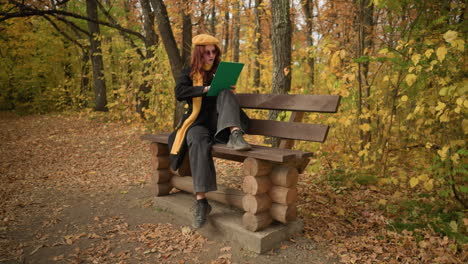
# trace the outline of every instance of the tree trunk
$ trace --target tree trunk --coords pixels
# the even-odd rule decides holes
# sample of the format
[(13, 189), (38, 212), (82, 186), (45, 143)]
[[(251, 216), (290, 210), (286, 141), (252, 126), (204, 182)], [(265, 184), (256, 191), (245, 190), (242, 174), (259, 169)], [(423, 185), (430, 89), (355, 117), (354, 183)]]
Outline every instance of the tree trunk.
[(89, 49), (84, 49), (83, 48), (82, 53), (81, 78), (80, 92), (81, 98), (80, 103), (82, 107), (86, 107), (88, 106), (88, 102), (87, 95), (89, 90), (90, 92), (89, 79), (89, 71), (90, 73), (89, 64)]
[(183, 65), (182, 59), (171, 27), (166, 7), (163, 0), (150, 0), (154, 11), (159, 30), (164, 46), (169, 58), (172, 73), (174, 80), (177, 80)]
[[(118, 72), (118, 70), (112, 68), (117, 67), (117, 62), (115, 57), (113, 53), (113, 37), (112, 35), (110, 36), (106, 36), (106, 42), (108, 43), (109, 47), (110, 65), (109, 70), (111, 74), (111, 85), (110, 90), (113, 95), (114, 93), (114, 97), (118, 94), (114, 92), (118, 91), (118, 81), (116, 72)], [(105, 0), (104, 2), (108, 9), (109, 10), (111, 10), (112, 6), (110, 2), (110, 0)], [(98, 4), (98, 8), (102, 8), (100, 9), (103, 10), (102, 5), (103, 4), (99, 5)], [(115, 22), (112, 23), (116, 24)]]
[[(181, 59), (183, 64), (183, 68), (191, 66), (191, 57), (192, 35), (192, 21), (190, 13), (191, 7), (191, 1), (188, 0), (184, 0), (183, 3), (184, 4), (182, 16), (183, 21), (182, 30), (182, 44)], [(184, 103), (179, 101), (175, 100), (174, 122), (173, 124), (174, 128), (179, 122), (182, 118), (184, 110), (183, 107)]]
[[(166, 7), (163, 0), (151, 0), (151, 3), (154, 9), (159, 31), (166, 51), (168, 55), (174, 80), (176, 81), (184, 64), (178, 48), (175, 39), (170, 23)], [(178, 123), (181, 118), (181, 105), (175, 102), (176, 108), (175, 106), (173, 127), (175, 127)]]
[[(291, 84), (291, 37), (292, 33), (290, 17), (289, 2), (288, 0), (271, 0), (272, 22), (272, 35), (271, 42), (272, 40), (273, 61), (272, 94), (285, 94), (289, 92)], [(279, 111), (269, 111), (269, 119), (274, 120), (277, 118)], [(278, 144), (278, 140), (276, 139), (271, 142), (274, 147)]]
[(182, 61), (184, 65), (183, 67), (187, 67), (191, 65), (191, 57), (192, 35), (192, 22), (190, 12), (190, 1), (186, 0), (184, 0), (184, 6), (182, 16), (183, 20), (182, 35)]
[(262, 36), (261, 29), (260, 9), (259, 9), (262, 2), (262, 0), (255, 0), (254, 17), (255, 21), (254, 34), (255, 52), (253, 65), (254, 63), (253, 76), (253, 86), (256, 87), (260, 87), (260, 67), (261, 67), (258, 59), (261, 53)]
[[(91, 49), (91, 58), (93, 70), (93, 77), (95, 88), (94, 87), (95, 95), (95, 104), (94, 111), (108, 111), (107, 105), (106, 90), (106, 86), (103, 71), (103, 62), (101, 45), (99, 24), (89, 21), (88, 22), (88, 29), (91, 35), (90, 39)], [(87, 15), (89, 18), (97, 21), (98, 19), (97, 7), (96, 0), (86, 0), (86, 5)]]
[(314, 5), (313, 0), (302, 0), (302, 5), (304, 13), (306, 20), (306, 31), (307, 37), (306, 35), (307, 51), (308, 51), (307, 56), (307, 63), (309, 67), (310, 72), (309, 76), (309, 80), (312, 87), (314, 86), (315, 80), (314, 76), (315, 70), (315, 61), (313, 56), (314, 54), (312, 49), (313, 45), (313, 11)]
[[(224, 43), (223, 52), (224, 56), (227, 56), (227, 53), (229, 45), (229, 17), (230, 19), (229, 10), (229, 6), (227, 6), (225, 7), (224, 20)], [(226, 1), (226, 5), (229, 5), (228, 1), (227, 3)]]
[(215, 27), (217, 22), (216, 15), (216, 1), (214, 0), (212, 0), (211, 16), (210, 25), (210, 31), (212, 35), (216, 35), (216, 27)]
[[(146, 59), (149, 60), (155, 56), (154, 51), (155, 48), (158, 44), (159, 40), (154, 29), (154, 14), (151, 9), (149, 0), (140, 0), (141, 5), (143, 13), (143, 24), (145, 33), (145, 37)], [(148, 109), (149, 105), (149, 99), (147, 95), (150, 93), (152, 87), (149, 84), (146, 78), (149, 74), (150, 63), (148, 61), (144, 63), (142, 77), (143, 75), (143, 83), (139, 86), (139, 91), (136, 98), (137, 102), (136, 110), (142, 118), (145, 118), (144, 109)]]
[[(357, 58), (368, 55), (372, 47), (373, 15), (374, 6), (370, 2), (370, 0), (360, 0), (356, 2), (358, 15), (357, 16), (358, 26), (357, 24), (358, 33)], [(370, 105), (368, 100), (370, 96), (370, 86), (367, 79), (369, 70), (369, 61), (368, 61), (358, 63), (358, 115), (359, 125), (366, 123), (370, 124), (370, 118), (361, 118), (361, 115), (365, 112), (370, 111)], [(360, 130), (360, 137), (361, 141), (360, 150), (364, 150), (365, 146), (371, 141), (371, 132)], [(364, 160), (361, 157), (361, 164)], [(364, 53), (366, 49), (368, 53)]]
[(235, 62), (239, 62), (240, 44), (240, 0), (234, 0), (233, 24), (233, 61)]

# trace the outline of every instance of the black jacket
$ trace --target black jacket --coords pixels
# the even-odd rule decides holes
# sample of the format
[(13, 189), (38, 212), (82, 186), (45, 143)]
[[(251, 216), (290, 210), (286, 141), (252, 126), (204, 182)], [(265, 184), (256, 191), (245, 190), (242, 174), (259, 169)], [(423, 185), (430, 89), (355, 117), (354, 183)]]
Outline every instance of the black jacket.
[[(217, 114), (216, 107), (217, 96), (207, 97), (203, 91), (204, 87), (210, 85), (213, 78), (212, 73), (204, 82), (203, 86), (193, 86), (193, 81), (190, 76), (191, 68), (182, 70), (175, 87), (175, 96), (178, 101), (185, 101), (184, 112), (181, 120), (177, 126), (175, 131), (169, 136), (169, 150), (171, 150), (173, 145), (177, 130), (181, 127), (184, 122), (191, 114), (193, 110), (192, 97), (202, 97), (202, 102), (200, 112), (196, 120), (189, 128), (197, 125), (201, 125), (207, 127), (213, 135), (216, 131)], [(170, 155), (171, 167), (173, 170), (177, 170), (180, 166), (187, 150), (186, 136), (185, 134), (182, 146), (177, 155)]]

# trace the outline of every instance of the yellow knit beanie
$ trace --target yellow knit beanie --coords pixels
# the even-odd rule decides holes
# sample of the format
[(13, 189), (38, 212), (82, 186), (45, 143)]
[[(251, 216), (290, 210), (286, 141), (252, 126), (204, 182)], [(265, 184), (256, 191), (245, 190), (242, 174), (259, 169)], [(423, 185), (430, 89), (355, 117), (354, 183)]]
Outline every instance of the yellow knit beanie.
[(206, 34), (201, 34), (192, 38), (192, 44), (195, 45), (217, 45), (219, 44), (219, 40), (216, 38), (210, 35)]

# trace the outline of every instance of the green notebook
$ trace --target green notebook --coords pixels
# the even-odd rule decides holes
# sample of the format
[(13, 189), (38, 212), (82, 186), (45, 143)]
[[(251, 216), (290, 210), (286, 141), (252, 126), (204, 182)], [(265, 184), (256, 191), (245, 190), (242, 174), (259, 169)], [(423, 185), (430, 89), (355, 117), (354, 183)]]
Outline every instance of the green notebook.
[(230, 62), (220, 62), (219, 64), (210, 88), (206, 96), (217, 96), (221, 90), (226, 89), (231, 89), (230, 86), (235, 85), (243, 68), (244, 64), (240, 63)]

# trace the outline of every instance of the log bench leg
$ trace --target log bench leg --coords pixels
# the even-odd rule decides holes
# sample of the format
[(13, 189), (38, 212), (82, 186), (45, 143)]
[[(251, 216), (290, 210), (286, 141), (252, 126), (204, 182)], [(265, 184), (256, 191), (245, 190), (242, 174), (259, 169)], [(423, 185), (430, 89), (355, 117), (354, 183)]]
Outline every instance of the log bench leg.
[(169, 168), (170, 167), (169, 154), (168, 146), (164, 144), (152, 142), (150, 146), (152, 169), (151, 178), (151, 182), (153, 195), (157, 196), (161, 196), (168, 195), (172, 188), (173, 187), (170, 181), (173, 175)]
[(272, 201), (272, 205), (270, 211), (270, 213), (273, 219), (282, 223), (287, 223), (296, 220), (297, 214), (296, 204), (297, 198), (297, 192), (298, 170), (294, 167), (283, 165), (276, 165), (272, 170), (270, 174), (270, 178), (273, 185), (270, 189), (268, 193)]
[(248, 158), (244, 161), (243, 168), (244, 178), (242, 187), (245, 194), (242, 201), (245, 212), (242, 219), (243, 225), (247, 230), (254, 231), (258, 231), (268, 226), (273, 220), (270, 213), (272, 202), (268, 192), (270, 191), (272, 184), (270, 177), (268, 176), (272, 168), (272, 164), (269, 162), (253, 158)]
[(245, 211), (242, 221), (245, 228), (251, 231), (258, 231), (268, 226), (274, 220), (278, 221), (285, 224), (290, 222), (296, 220), (297, 214), (296, 204), (297, 198), (297, 183), (299, 173), (295, 166), (288, 166), (290, 164), (274, 165), (270, 162), (253, 158), (247, 158), (244, 162), (243, 172), (244, 176), (243, 186), (243, 190), (245, 194), (243, 198), (243, 207)]

